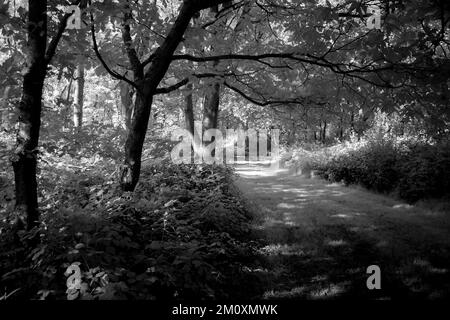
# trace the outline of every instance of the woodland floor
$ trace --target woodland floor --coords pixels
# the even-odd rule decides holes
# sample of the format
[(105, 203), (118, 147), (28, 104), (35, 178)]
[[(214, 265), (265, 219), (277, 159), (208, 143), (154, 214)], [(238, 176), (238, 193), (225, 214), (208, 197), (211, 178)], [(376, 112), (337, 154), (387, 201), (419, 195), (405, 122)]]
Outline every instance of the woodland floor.
[[(287, 170), (270, 171), (259, 163), (247, 165), (238, 165), (236, 169), (239, 176), (236, 183), (248, 200), (256, 218), (254, 226), (256, 236), (264, 243), (261, 252), (264, 263), (258, 271), (263, 279), (263, 296), (267, 298), (303, 298), (307, 299), (340, 298), (383, 299), (450, 298), (450, 213), (405, 204), (390, 197), (370, 192), (358, 187), (347, 187), (322, 180), (296, 176)], [(371, 265), (378, 265), (381, 270), (381, 290), (368, 290), (366, 286), (366, 268)]]

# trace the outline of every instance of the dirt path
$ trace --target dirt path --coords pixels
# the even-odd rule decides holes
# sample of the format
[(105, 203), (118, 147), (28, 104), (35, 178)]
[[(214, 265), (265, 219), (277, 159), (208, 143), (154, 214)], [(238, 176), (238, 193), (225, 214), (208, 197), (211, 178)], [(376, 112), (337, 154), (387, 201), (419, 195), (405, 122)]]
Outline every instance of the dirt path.
[[(347, 187), (318, 179), (311, 179), (295, 176), (285, 170), (270, 172), (259, 164), (237, 166), (237, 185), (250, 201), (252, 209), (257, 217), (255, 227), (258, 236), (265, 244), (261, 251), (266, 259), (263, 267), (258, 270), (264, 280), (264, 296), (272, 298), (337, 298), (341, 297), (364, 298), (450, 298), (450, 213), (438, 213), (407, 205), (388, 197), (376, 194), (354, 187)], [(368, 290), (366, 286), (366, 267), (377, 264), (381, 269), (381, 290)]]

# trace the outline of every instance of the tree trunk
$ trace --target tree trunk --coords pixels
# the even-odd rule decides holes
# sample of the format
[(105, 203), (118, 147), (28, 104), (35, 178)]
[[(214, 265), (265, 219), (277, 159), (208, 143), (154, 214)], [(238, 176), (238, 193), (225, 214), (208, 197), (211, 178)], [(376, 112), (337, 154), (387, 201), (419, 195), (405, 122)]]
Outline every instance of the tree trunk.
[(193, 137), (194, 135), (194, 123), (193, 102), (193, 95), (192, 91), (193, 87), (192, 83), (187, 84), (187, 88), (189, 91), (185, 98), (185, 104), (183, 112), (184, 114), (185, 128), (190, 132)]
[(153, 95), (145, 95), (141, 93), (137, 93), (131, 125), (129, 129), (125, 146), (125, 165), (121, 175), (121, 180), (122, 188), (126, 191), (133, 191), (139, 179), (141, 167), (141, 159), (143, 146), (148, 126), (148, 121), (150, 116), (153, 97)]
[(81, 128), (82, 126), (83, 113), (84, 99), (85, 73), (85, 70), (83, 62), (78, 65), (77, 76), (77, 103), (74, 104), (74, 126), (77, 128)]
[(325, 144), (326, 140), (326, 135), (327, 123), (325, 120), (324, 123), (322, 134), (322, 143)]
[(220, 83), (217, 82), (213, 84), (212, 90), (205, 95), (203, 111), (203, 130), (205, 131), (209, 129), (216, 129), (218, 122), (218, 117), (220, 101)]
[[(180, 11), (176, 20), (169, 33), (159, 48), (155, 51), (154, 56), (149, 67), (142, 78), (135, 78), (139, 88), (137, 93), (131, 125), (127, 138), (125, 146), (125, 160), (121, 175), (121, 182), (122, 188), (126, 191), (133, 191), (139, 179), (141, 164), (141, 156), (149, 120), (153, 98), (161, 81), (165, 75), (171, 63), (175, 51), (182, 40), (185, 32), (189, 25), (191, 19), (198, 11), (216, 5), (225, 1), (219, 0), (200, 1), (186, 0), (182, 4)], [(129, 57), (130, 61), (134, 60), (135, 53), (129, 45), (131, 41), (127, 33), (127, 29), (123, 34)], [(134, 65), (138, 67), (139, 61), (135, 61)]]
[(11, 89), (11, 86), (6, 86), (6, 87), (3, 92), (3, 96), (1, 100), (0, 98), (0, 127), (8, 127), (8, 105), (9, 93)]
[(339, 139), (342, 143), (343, 140), (344, 134), (344, 123), (343, 116), (342, 114), (340, 118), (339, 135)]
[[(220, 102), (220, 91), (221, 87), (219, 82), (215, 82), (210, 90), (206, 93), (204, 101), (203, 112), (203, 130), (205, 131), (209, 129), (216, 129), (218, 125), (218, 118)], [(219, 6), (218, 5), (211, 7), (211, 12), (217, 15), (219, 12)], [(223, 4), (224, 8), (228, 8), (232, 5), (232, 1), (225, 1)], [(215, 61), (212, 66), (215, 68), (219, 65), (219, 61)]]
[(19, 215), (19, 223), (26, 223), (28, 230), (37, 224), (39, 217), (37, 197), (37, 183), (36, 179), (37, 159), (37, 150), (40, 130), (43, 86), (46, 73), (46, 61), (45, 57), (47, 38), (47, 0), (40, 1), (29, 1), (29, 10), (28, 17), (27, 68), (23, 79), (22, 94), (20, 102), (18, 106), (18, 122), (19, 128), (16, 139), (16, 149), (12, 161), (15, 177), (15, 187), (16, 205)]
[(355, 132), (355, 122), (354, 124), (355, 118), (354, 112), (352, 109), (351, 113), (350, 122), (350, 132), (352, 136)]
[(134, 91), (131, 85), (128, 84), (122, 81), (119, 86), (120, 86), (121, 106), (121, 111), (123, 119), (124, 128), (128, 131), (130, 129), (133, 110), (133, 99)]
[(72, 89), (74, 73), (73, 71), (70, 77), (69, 84), (67, 89), (66, 102), (67, 106), (70, 102)]

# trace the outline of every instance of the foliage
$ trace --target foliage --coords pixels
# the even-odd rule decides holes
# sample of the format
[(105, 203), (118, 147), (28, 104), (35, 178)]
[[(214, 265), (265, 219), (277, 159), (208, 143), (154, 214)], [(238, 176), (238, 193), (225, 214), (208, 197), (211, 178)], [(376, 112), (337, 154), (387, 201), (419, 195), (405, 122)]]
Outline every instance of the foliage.
[[(285, 155), (286, 165), (289, 167), (307, 171), (314, 170), (322, 177), (334, 182), (341, 182), (347, 184), (357, 184), (375, 191), (385, 193), (393, 193), (401, 198), (411, 202), (429, 198), (439, 198), (449, 196), (450, 158), (450, 150), (448, 140), (435, 141), (426, 139), (422, 136), (412, 131), (406, 131), (404, 127), (399, 128), (398, 118), (393, 117), (389, 118), (381, 114), (377, 114), (371, 127), (361, 139), (356, 138), (327, 147), (311, 144), (303, 144)], [(405, 132), (400, 135), (399, 130)]]
[(425, 144), (412, 145), (402, 156), (399, 160), (399, 168), (400, 177), (397, 188), (398, 192), (401, 197), (410, 201), (415, 201), (425, 198), (438, 198), (450, 195), (450, 142), (442, 142), (435, 145), (423, 145)]
[(359, 150), (353, 151), (331, 160), (326, 166), (326, 170), (322, 170), (325, 177), (332, 181), (341, 181), (347, 184), (360, 184), (367, 188), (380, 192), (391, 192), (395, 186), (398, 179), (397, 161), (398, 153), (390, 141), (386, 142), (371, 142)]
[[(44, 182), (42, 220), (40, 226), (30, 232), (20, 232), (18, 237), (14, 237), (14, 231), (7, 218), (2, 223), (1, 240), (0, 286), (8, 292), (19, 289), (11, 298), (31, 298), (52, 299), (73, 298), (90, 299), (125, 299), (187, 298), (193, 296), (204, 298), (228, 297), (240, 284), (240, 275), (245, 264), (252, 260), (253, 246), (249, 239), (248, 224), (251, 218), (238, 192), (232, 185), (233, 172), (229, 168), (217, 166), (178, 166), (167, 163), (159, 163), (144, 168), (143, 178), (135, 193), (123, 193), (117, 184), (100, 176), (96, 178), (85, 174), (65, 180), (62, 169), (48, 179), (57, 179), (58, 173), (61, 178), (56, 184)], [(66, 269), (74, 263), (81, 268), (81, 282), (78, 287), (71, 287), (66, 291)], [(32, 242), (39, 237), (39, 244), (33, 248)]]
[(346, 184), (358, 184), (378, 192), (397, 194), (400, 198), (413, 202), (423, 199), (449, 196), (450, 155), (448, 142), (434, 145), (420, 144), (406, 144), (396, 145), (391, 141), (371, 141), (356, 149), (347, 149), (343, 146), (339, 146), (345, 151), (337, 155), (329, 157), (327, 162), (323, 160), (323, 152), (317, 151), (318, 154), (322, 153), (322, 158), (318, 156), (309, 158), (300, 162), (300, 166), (306, 164), (311, 168), (315, 169), (320, 176), (333, 182), (342, 182)]
[[(166, 68), (152, 67), (163, 60), (155, 55), (163, 42), (172, 39), (182, 28), (171, 29), (178, 16), (179, 0), (93, 2), (83, 15), (83, 30), (66, 30), (44, 75), (43, 114), (36, 119), (33, 141), (39, 141), (39, 204), (43, 214), (40, 227), (30, 232), (14, 232), (10, 219), (15, 216), (12, 169), (9, 163), (10, 152), (15, 149), (13, 135), (18, 117), (11, 110), (36, 110), (28, 107), (17, 108), (28, 59), (27, 34), (28, 2), (0, 0), (0, 176), (1, 252), (0, 273), (4, 274), (0, 284), (14, 297), (68, 298), (150, 298), (198, 295), (202, 297), (226, 297), (231, 287), (239, 285), (243, 257), (251, 257), (252, 244), (247, 241), (249, 216), (231, 181), (232, 172), (222, 167), (173, 166), (165, 161), (173, 144), (166, 139), (174, 125), (182, 120), (179, 113), (187, 94), (194, 93), (197, 105), (218, 81), (221, 85), (220, 124), (228, 128), (281, 129), (281, 143), (292, 146), (299, 141), (323, 145), (303, 144), (287, 156), (288, 164), (304, 170), (318, 170), (326, 179), (361, 185), (380, 192), (395, 192), (408, 201), (449, 195), (449, 149), (445, 139), (449, 134), (449, 61), (448, 4), (418, 0), (380, 3), (386, 6), (382, 30), (368, 30), (357, 8), (366, 6), (365, 1), (311, 1), (303, 2), (272, 0), (234, 2), (231, 8), (222, 7), (218, 16), (211, 10), (203, 10), (179, 37), (181, 43), (161, 46), (176, 49), (175, 57), (166, 56), (171, 67), (149, 86), (173, 93), (152, 96), (151, 133), (142, 155), (145, 167), (136, 193), (123, 193), (115, 182), (118, 159), (125, 148), (125, 118), (132, 105), (123, 105), (118, 84), (106, 72), (105, 65), (114, 70), (113, 74), (136, 80), (135, 59), (139, 60), (141, 71), (158, 71)], [(82, 62), (86, 67), (82, 129), (73, 127), (75, 71)], [(60, 4), (51, 0), (47, 8), (49, 44), (57, 32), (63, 13)], [(82, 281), (66, 291), (64, 273), (69, 266), (81, 268)], [(103, 66), (90, 48), (89, 20), (91, 13)], [(396, 121), (381, 123), (376, 116), (381, 109)], [(194, 86), (190, 93), (182, 83), (186, 79)], [(422, 139), (399, 139), (409, 135), (420, 135)], [(339, 144), (322, 148), (338, 138)], [(195, 116), (202, 113), (196, 104)], [(130, 136), (146, 129), (146, 124)], [(128, 26), (130, 42), (125, 39)]]

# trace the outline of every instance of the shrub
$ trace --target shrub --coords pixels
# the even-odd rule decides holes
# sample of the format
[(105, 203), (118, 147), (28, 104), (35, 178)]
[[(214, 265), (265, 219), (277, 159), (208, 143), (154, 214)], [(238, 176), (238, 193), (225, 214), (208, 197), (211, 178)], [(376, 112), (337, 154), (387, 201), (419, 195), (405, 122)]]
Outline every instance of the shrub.
[(417, 145), (411, 146), (403, 155), (399, 164), (401, 175), (398, 183), (397, 190), (400, 197), (411, 202), (427, 198), (438, 198), (450, 195), (450, 143), (442, 143), (435, 145)]
[(450, 195), (450, 144), (446, 142), (431, 145), (424, 142), (400, 141), (389, 139), (371, 137), (370, 140), (364, 140), (360, 142), (348, 142), (319, 150), (309, 151), (300, 149), (293, 152), (293, 156), (289, 164), (293, 166), (303, 167), (310, 166), (317, 171), (318, 175), (332, 182), (342, 182), (346, 184), (358, 184), (375, 191), (386, 193), (394, 193), (403, 199), (412, 202), (422, 199), (446, 197)]

